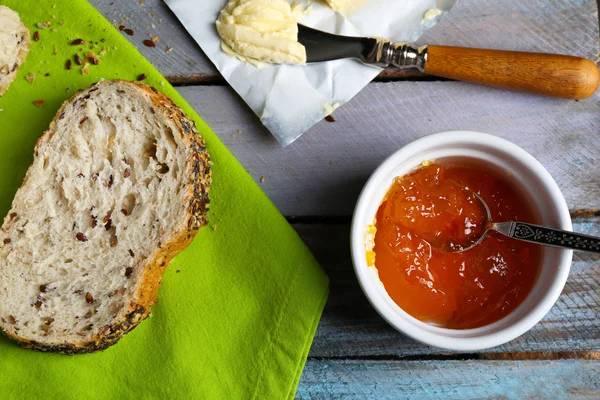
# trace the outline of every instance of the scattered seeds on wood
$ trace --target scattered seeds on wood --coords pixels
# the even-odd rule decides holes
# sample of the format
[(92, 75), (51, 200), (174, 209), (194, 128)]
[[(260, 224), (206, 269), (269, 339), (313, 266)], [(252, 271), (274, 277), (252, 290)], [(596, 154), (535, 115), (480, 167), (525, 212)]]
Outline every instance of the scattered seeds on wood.
[(132, 29), (126, 28), (125, 27), (124, 32), (127, 34), (131, 36), (135, 35), (134, 34), (134, 31)]
[(147, 39), (143, 41), (143, 44), (148, 47), (156, 47), (155, 43), (151, 40)]
[(329, 115), (328, 114), (325, 118), (326, 121), (330, 122), (334, 122), (336, 121), (333, 116)]
[(72, 62), (69, 58), (66, 62), (65, 67), (68, 71), (69, 70), (72, 68)]
[(79, 54), (75, 54), (74, 59), (76, 64), (78, 65), (82, 65), (83, 63), (83, 62)]
[(141, 81), (146, 79), (146, 74), (141, 74), (137, 77), (137, 81)]
[(86, 301), (88, 304), (92, 304), (94, 301), (94, 299), (91, 293), (87, 292), (85, 296)]
[(42, 99), (38, 99), (40, 100), (35, 100), (34, 99), (33, 104), (39, 108), (43, 108), (42, 107), (44, 104), (44, 100)]
[(118, 31), (122, 31), (126, 28), (125, 27), (124, 25), (119, 25), (118, 29), (120, 30)]
[(48, 72), (47, 74), (46, 72), (44, 76), (47, 77), (51, 76), (52, 75)]
[(11, 243), (11, 239), (9, 238), (5, 238), (3, 241), (4, 244), (6, 245)]
[(40, 37), (39, 31), (36, 31), (33, 36), (33, 40), (35, 41), (39, 41)]
[(72, 41), (70, 43), (71, 46), (82, 45), (84, 45), (88, 42), (80, 38)]

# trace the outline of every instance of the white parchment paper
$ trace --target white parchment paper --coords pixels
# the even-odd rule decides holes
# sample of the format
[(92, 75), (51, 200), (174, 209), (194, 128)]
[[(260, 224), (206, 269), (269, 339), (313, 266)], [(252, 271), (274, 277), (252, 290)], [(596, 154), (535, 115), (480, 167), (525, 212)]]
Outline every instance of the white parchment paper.
[[(243, 98), (283, 147), (287, 146), (327, 115), (325, 105), (345, 104), (381, 72), (380, 68), (365, 65), (355, 60), (342, 60), (298, 66), (286, 65), (272, 65), (260, 69), (228, 56), (222, 52), (215, 22), (227, 0), (166, 0), (167, 4), (235, 91)], [(440, 18), (425, 22), (422, 17), (428, 9), (437, 7), (439, 0), (367, 0), (365, 5), (349, 16), (345, 17), (329, 8), (323, 0), (305, 1), (312, 5), (312, 13), (301, 22), (305, 25), (329, 32), (352, 36), (379, 36), (395, 41), (415, 41)]]

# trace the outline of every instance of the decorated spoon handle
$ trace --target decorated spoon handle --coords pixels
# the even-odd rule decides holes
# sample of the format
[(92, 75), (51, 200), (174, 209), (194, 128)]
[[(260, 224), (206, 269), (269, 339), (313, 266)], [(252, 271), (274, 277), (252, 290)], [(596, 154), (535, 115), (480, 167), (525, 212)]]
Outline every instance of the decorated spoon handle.
[(505, 222), (494, 224), (492, 229), (497, 231), (505, 235), (516, 239), (539, 244), (565, 248), (595, 253), (600, 253), (600, 237), (596, 237), (572, 232), (559, 230), (521, 222)]

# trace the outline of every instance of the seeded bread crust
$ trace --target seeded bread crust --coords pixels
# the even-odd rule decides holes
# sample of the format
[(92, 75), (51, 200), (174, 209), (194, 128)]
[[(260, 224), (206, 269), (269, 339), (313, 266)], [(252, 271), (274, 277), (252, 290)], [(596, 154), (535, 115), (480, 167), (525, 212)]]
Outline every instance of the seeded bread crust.
[(143, 283), (139, 285), (127, 308), (124, 318), (102, 328), (93, 339), (84, 343), (59, 343), (47, 344), (25, 339), (0, 327), (2, 333), (23, 347), (43, 352), (55, 352), (69, 355), (89, 353), (105, 349), (117, 343), (124, 335), (138, 326), (140, 322), (150, 315), (150, 309), (156, 302), (163, 275), (170, 261), (191, 243), (200, 228), (207, 224), (207, 215), (209, 208), (209, 190), (211, 182), (211, 162), (203, 139), (198, 132), (194, 121), (190, 120), (168, 97), (148, 85), (120, 80), (100, 82), (78, 92), (63, 104), (47, 131), (36, 142), (34, 156), (38, 156), (38, 148), (43, 141), (47, 141), (56, 131), (57, 120), (63, 119), (66, 105), (86, 97), (89, 93), (98, 90), (102, 85), (119, 84), (136, 86), (148, 94), (153, 104), (168, 115), (169, 119), (177, 125), (187, 146), (192, 150), (188, 161), (192, 166), (192, 173), (187, 184), (187, 216), (179, 235), (167, 243), (161, 244), (154, 257), (146, 263), (143, 272)]

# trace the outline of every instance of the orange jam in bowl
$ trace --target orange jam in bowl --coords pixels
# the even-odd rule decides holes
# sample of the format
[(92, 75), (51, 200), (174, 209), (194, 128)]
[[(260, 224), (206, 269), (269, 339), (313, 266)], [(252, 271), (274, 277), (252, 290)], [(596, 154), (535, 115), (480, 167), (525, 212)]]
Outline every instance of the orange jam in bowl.
[(457, 244), (472, 241), (483, 232), (486, 219), (483, 209), (471, 192), (479, 194), (489, 206), (493, 220), (497, 222), (516, 220), (535, 223), (533, 211), (517, 188), (512, 185), (508, 176), (481, 165), (471, 165), (429, 163), (406, 175), (395, 179), (376, 215), (373, 251), (369, 264), (376, 267), (380, 279), (391, 298), (406, 312), (419, 320), (452, 329), (468, 329), (484, 326), (503, 318), (521, 304), (533, 287), (541, 262), (541, 250), (539, 246), (511, 239), (491, 231), (481, 244), (462, 253), (451, 253), (443, 250), (446, 243)]

